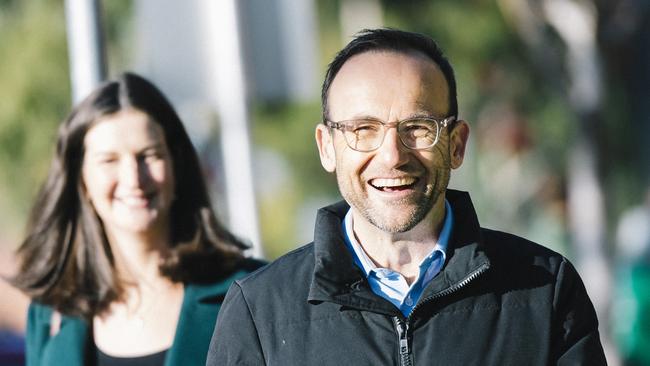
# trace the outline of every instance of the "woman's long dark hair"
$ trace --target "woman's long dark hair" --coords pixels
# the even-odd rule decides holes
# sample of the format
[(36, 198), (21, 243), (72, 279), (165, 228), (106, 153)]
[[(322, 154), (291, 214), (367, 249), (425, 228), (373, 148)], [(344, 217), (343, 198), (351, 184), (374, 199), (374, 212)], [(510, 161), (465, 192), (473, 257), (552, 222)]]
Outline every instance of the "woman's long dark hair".
[(202, 283), (214, 281), (231, 272), (241, 259), (244, 245), (221, 225), (214, 215), (196, 153), (178, 115), (163, 94), (150, 82), (132, 73), (125, 73), (115, 80), (104, 83), (76, 107), (59, 128), (56, 150), (47, 178), (39, 193), (28, 221), (27, 236), (18, 250), (20, 270), (12, 282), (35, 301), (51, 306), (62, 313), (89, 318), (106, 310), (110, 303), (120, 299), (124, 289), (116, 273), (114, 259), (101, 222), (91, 204), (85, 197), (81, 173), (81, 168), (84, 156), (84, 138), (88, 130), (101, 118), (125, 109), (134, 109), (144, 112), (164, 130), (165, 139), (171, 154), (175, 184), (175, 199), (172, 204), (170, 218), (171, 247), (160, 267), (161, 273), (176, 282), (189, 282)]

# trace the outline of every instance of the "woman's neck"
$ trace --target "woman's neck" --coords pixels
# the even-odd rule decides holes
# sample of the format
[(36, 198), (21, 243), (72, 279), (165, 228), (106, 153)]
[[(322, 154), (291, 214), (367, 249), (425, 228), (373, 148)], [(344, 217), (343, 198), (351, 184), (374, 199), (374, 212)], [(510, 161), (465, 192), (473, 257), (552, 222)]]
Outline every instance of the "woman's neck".
[(138, 287), (143, 283), (154, 283), (162, 279), (159, 272), (159, 268), (161, 261), (166, 255), (171, 245), (168, 233), (164, 232), (141, 234), (136, 234), (120, 232), (111, 232), (108, 236), (109, 244), (115, 260), (115, 265), (119, 278)]

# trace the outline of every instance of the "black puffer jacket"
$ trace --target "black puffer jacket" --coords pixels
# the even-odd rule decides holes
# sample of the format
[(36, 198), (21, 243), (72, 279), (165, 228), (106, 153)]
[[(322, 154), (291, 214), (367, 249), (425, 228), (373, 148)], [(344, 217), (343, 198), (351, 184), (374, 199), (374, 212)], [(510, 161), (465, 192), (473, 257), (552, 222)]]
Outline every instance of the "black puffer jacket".
[(220, 312), (209, 352), (207, 365), (498, 365), (606, 365), (599, 337), (596, 315), (582, 282), (573, 266), (562, 256), (541, 246), (512, 235), (480, 228), (471, 201), (466, 193), (447, 191), (447, 198), (452, 206), (455, 221), (446, 264), (425, 290), (410, 316), (406, 318), (389, 302), (374, 294), (344, 244), (340, 223), (349, 207), (342, 202), (318, 211), (314, 242), (287, 254), (261, 270), (242, 280), (236, 281), (230, 289)]

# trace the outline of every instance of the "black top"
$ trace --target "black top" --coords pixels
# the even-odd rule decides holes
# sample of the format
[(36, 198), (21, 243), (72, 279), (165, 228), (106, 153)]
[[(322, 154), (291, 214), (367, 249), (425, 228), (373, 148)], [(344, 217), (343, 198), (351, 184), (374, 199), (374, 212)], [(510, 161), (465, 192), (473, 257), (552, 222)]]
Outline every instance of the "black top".
[(97, 355), (95, 366), (163, 366), (167, 354), (167, 350), (165, 350), (155, 353), (142, 356), (132, 357), (117, 357), (106, 354), (97, 348), (96, 356)]

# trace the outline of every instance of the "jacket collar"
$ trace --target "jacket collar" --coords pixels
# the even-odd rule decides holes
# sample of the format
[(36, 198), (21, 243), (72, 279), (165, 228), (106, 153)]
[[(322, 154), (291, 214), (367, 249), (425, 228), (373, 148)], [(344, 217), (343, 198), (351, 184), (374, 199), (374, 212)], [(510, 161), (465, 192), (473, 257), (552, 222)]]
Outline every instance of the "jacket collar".
[[(241, 270), (218, 282), (207, 284), (186, 284), (184, 288), (184, 294), (177, 326), (173, 342), (168, 351), (165, 362), (165, 366), (204, 364), (218, 311), (218, 305), (222, 302), (229, 287), (232, 282), (247, 275), (251, 271)], [(91, 328), (87, 322), (79, 318), (63, 316), (60, 331), (50, 340), (51, 344), (47, 346), (57, 348), (58, 355), (53, 359), (66, 360), (64, 364), (72, 366), (81, 366), (87, 362), (83, 361), (90, 356), (87, 352), (93, 351)], [(51, 313), (49, 306), (42, 316), (42, 332), (49, 332)]]
[(314, 248), (315, 263), (308, 300), (313, 303), (328, 301), (355, 308), (365, 309), (382, 313), (392, 314), (397, 310), (391, 303), (374, 294), (370, 289), (363, 273), (355, 264), (352, 256), (345, 246), (341, 222), (349, 208), (346, 202), (341, 201), (333, 205), (318, 210), (315, 227)]
[(32, 357), (44, 364), (50, 363), (52, 359), (60, 361), (62, 364), (74, 366), (82, 366), (87, 363), (87, 352), (92, 346), (90, 328), (85, 320), (78, 317), (62, 315), (60, 324), (57, 334), (51, 337), (50, 332), (52, 317), (54, 312), (52, 308), (48, 306), (32, 303), (30, 306), (30, 316), (37, 317), (30, 322), (32, 327), (28, 329), (28, 335), (26, 338), (28, 358)]
[(423, 292), (421, 298), (422, 299), (448, 291), (459, 284), (478, 271), (485, 270), (490, 267), (490, 261), (485, 251), (478, 219), (470, 197), (468, 193), (454, 190), (447, 190), (446, 197), (451, 204), (454, 216), (454, 226), (450, 239), (450, 244), (447, 251), (447, 260), (439, 275), (435, 277)]
[[(393, 315), (400, 313), (391, 303), (372, 292), (363, 273), (355, 264), (352, 256), (345, 246), (341, 223), (349, 207), (346, 202), (339, 202), (333, 205), (320, 209), (317, 214), (315, 229), (314, 246), (315, 263), (308, 300), (313, 303), (326, 301), (346, 306)], [(429, 284), (422, 295), (422, 299), (446, 291), (464, 280), (479, 268), (487, 268), (490, 264), (481, 244), (480, 227), (469, 194), (465, 192), (447, 190), (446, 197), (452, 207), (455, 222), (447, 252), (447, 261), (441, 272)]]
[(223, 300), (231, 283), (238, 279), (242, 278), (251, 272), (246, 270), (241, 270), (234, 273), (227, 278), (211, 284), (186, 284), (183, 301), (173, 342), (166, 357), (165, 366), (180, 365), (197, 365), (205, 363), (205, 356), (208, 350), (213, 331), (213, 327), (216, 322), (219, 305)]

